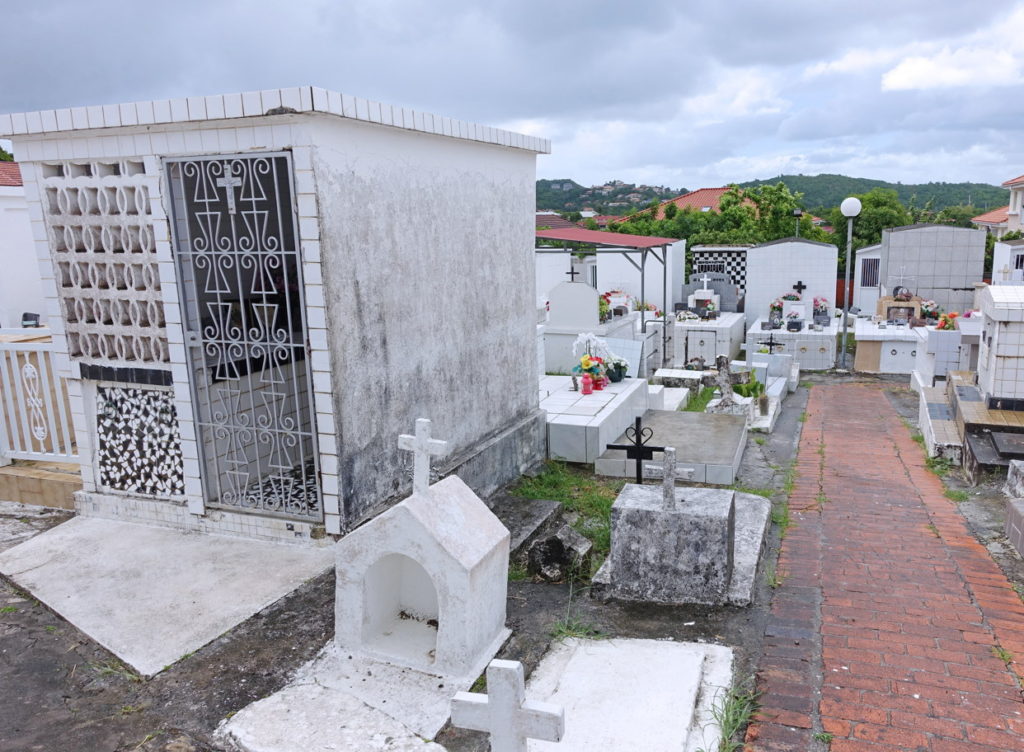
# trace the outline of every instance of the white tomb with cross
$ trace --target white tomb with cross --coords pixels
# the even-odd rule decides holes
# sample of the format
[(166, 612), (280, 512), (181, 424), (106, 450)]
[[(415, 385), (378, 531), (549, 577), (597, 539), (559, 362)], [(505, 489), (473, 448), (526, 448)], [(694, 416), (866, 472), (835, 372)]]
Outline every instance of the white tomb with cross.
[(474, 679), (510, 632), (505, 627), (509, 532), (460, 477), (451, 476), (429, 486), (429, 457), (445, 451), (445, 442), (430, 438), (430, 420), (419, 419), (415, 436), (402, 436), (400, 445), (415, 452), (414, 491), (408, 498), (347, 535), (336, 546), (336, 644), (344, 651), (356, 652), (438, 676)]
[(559, 742), (565, 733), (564, 709), (556, 705), (526, 700), (523, 664), (517, 661), (493, 660), (486, 669), (488, 695), (460, 692), (452, 700), (452, 725), (460, 728), (488, 732), (491, 752), (527, 752), (529, 739)]
[(562, 282), (549, 292), (548, 318), (544, 328), (545, 367), (550, 372), (568, 373), (578, 362), (578, 357), (573, 355), (572, 346), (578, 336), (583, 333), (590, 333), (603, 338), (609, 337), (621, 339), (633, 340), (635, 322), (638, 316), (637, 312), (611, 319), (602, 324), (599, 315), (599, 293), (595, 288), (582, 282)]
[(687, 307), (690, 309), (697, 309), (708, 308), (708, 304), (713, 304), (715, 310), (721, 310), (720, 296), (712, 289), (707, 286), (711, 279), (706, 273), (697, 279), (702, 283), (702, 288), (689, 295), (687, 299)]

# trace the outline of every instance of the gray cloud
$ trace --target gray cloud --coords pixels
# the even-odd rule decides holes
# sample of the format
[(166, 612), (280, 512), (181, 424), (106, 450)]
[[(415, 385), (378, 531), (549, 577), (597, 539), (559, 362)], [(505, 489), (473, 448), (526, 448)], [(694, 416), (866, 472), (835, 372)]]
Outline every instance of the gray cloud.
[[(803, 73), (813, 64), (835, 60), (851, 49), (898, 51), (916, 43), (951, 45), (1006, 18), (1021, 0), (936, 5), (935, 0), (862, 0), (856, 4), (798, 0), (772, 4), (751, 0), (687, 3), (653, 0), (638, 5), (602, 0), (549, 2), (366, 0), (183, 0), (165, 4), (99, 0), (15, 0), (4, 4), (5, 42), (0, 54), (3, 83), (0, 110), (15, 111), (245, 90), (312, 83), (362, 96), (492, 124), (532, 120), (548, 123), (556, 153), (539, 161), (539, 172), (592, 182), (633, 172), (665, 177), (651, 182), (693, 185), (757, 177), (733, 173), (771, 163), (809, 164), (853, 166), (878, 167), (880, 154), (891, 154), (893, 164), (911, 164), (901, 156), (928, 149), (1003, 149), (1004, 163), (1024, 164), (1024, 147), (1015, 146), (1012, 132), (1023, 108), (1020, 88), (989, 91), (982, 80), (972, 89), (881, 92), (880, 67), (807, 77)], [(748, 108), (728, 95), (750, 75), (764, 88), (766, 100)], [(990, 164), (960, 179), (997, 179)], [(583, 133), (603, 133), (593, 149)]]

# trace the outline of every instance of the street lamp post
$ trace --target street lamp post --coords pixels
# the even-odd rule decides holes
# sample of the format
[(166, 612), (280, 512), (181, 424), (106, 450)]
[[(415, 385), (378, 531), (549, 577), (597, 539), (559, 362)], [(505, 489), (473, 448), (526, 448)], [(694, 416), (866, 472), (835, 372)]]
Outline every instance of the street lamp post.
[(803, 213), (801, 209), (798, 208), (793, 210), (792, 214), (796, 221), (796, 233), (795, 235), (798, 239), (800, 236), (800, 223)]
[(850, 292), (849, 288), (850, 272), (854, 259), (854, 252), (852, 246), (852, 235), (853, 219), (860, 214), (862, 206), (860, 200), (854, 197), (848, 197), (841, 202), (840, 211), (848, 220), (847, 234), (846, 259), (844, 274), (844, 300), (842, 338), (842, 348), (839, 367), (847, 370), (847, 340), (848, 318), (850, 303)]

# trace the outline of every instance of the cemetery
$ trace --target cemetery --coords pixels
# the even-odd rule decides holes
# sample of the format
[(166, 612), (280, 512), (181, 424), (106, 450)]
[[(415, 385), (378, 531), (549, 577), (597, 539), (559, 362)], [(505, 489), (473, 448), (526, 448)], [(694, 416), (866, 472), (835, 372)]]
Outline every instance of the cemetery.
[[(557, 227), (531, 231), (537, 156), (551, 152), (546, 140), (309, 87), (0, 115), (0, 133), (17, 148), (52, 340), (51, 360), (23, 355), (0, 378), (28, 394), (28, 433), (39, 443), (57, 432), (59, 410), (82, 477), (71, 511), (37, 511), (0, 497), (0, 605), (3, 654), (26, 687), (0, 710), (0, 747), (58, 748), (66, 725), (82, 749), (157, 749), (163, 752), (309, 752), (315, 750), (494, 752), (623, 750), (708, 752), (756, 743), (764, 723), (812, 732), (822, 745), (832, 734), (823, 710), (808, 710), (796, 676), (808, 666), (838, 683), (833, 626), (857, 622), (822, 593), (836, 581), (879, 575), (877, 562), (812, 547), (848, 545), (850, 531), (894, 524), (881, 505), (895, 499), (870, 445), (884, 435), (903, 472), (922, 499), (942, 483), (922, 473), (938, 457), (975, 485), (1007, 473), (1006, 540), (1024, 550), (1024, 285), (1015, 284), (1015, 240), (996, 245), (1002, 281), (981, 282), (984, 239), (976, 230), (929, 225), (887, 229), (879, 246), (860, 255), (850, 319), (837, 301), (838, 246), (797, 237), (755, 244), (694, 246), (669, 238)], [(912, 524), (955, 540), (942, 496)], [(875, 521), (852, 523), (853, 506), (829, 518), (851, 479)], [(398, 203), (415, 231), (412, 254), (387, 216), (370, 207)], [(844, 320), (857, 346), (852, 372), (834, 373)], [(868, 395), (882, 419), (837, 451), (835, 433), (860, 431)], [(880, 422), (915, 409), (922, 451), (893, 424)], [(9, 416), (0, 429), (0, 463), (39, 455), (13, 449)], [(728, 727), (722, 718), (745, 701), (742, 724)], [(799, 694), (768, 691), (783, 674)]]

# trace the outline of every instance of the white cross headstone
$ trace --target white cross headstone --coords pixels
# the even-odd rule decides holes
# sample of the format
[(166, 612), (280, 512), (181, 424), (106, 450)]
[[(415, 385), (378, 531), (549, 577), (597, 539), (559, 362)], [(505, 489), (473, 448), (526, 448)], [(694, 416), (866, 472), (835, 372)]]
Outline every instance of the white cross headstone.
[(702, 292), (709, 292), (710, 290), (706, 284), (712, 279), (706, 274), (699, 279), (703, 284)]
[(399, 435), (398, 445), (400, 449), (414, 452), (413, 493), (425, 495), (429, 493), (430, 479), (430, 455), (444, 455), (448, 450), (448, 442), (430, 438), (430, 431), (431, 421), (427, 419), (416, 419), (415, 435)]
[(675, 447), (666, 447), (663, 453), (664, 460), (662, 465), (645, 465), (645, 474), (650, 477), (661, 477), (663, 481), (662, 487), (663, 491), (663, 504), (667, 507), (675, 503), (675, 483), (677, 478), (681, 476), (689, 479), (693, 474), (693, 469), (678, 469), (677, 464)]
[(527, 752), (527, 739), (560, 742), (565, 729), (564, 708), (555, 705), (526, 700), (523, 665), (517, 661), (491, 660), (486, 672), (488, 695), (463, 692), (457, 693), (451, 702), (451, 717), (453, 726), (489, 733), (491, 752)]
[(1002, 275), (1004, 281), (1008, 281), (1010, 278), (1012, 272), (1008, 264), (1004, 264), (1004, 267), (999, 271)]
[(899, 286), (904, 286), (905, 281), (915, 279), (914, 277), (906, 275), (906, 266), (900, 266), (900, 274), (895, 277)]
[(226, 188), (226, 195), (229, 214), (236, 214), (236, 206), (235, 202), (234, 189), (242, 185), (242, 178), (231, 175), (231, 164), (225, 160), (223, 168), (223, 176), (216, 179), (215, 184), (219, 187)]

